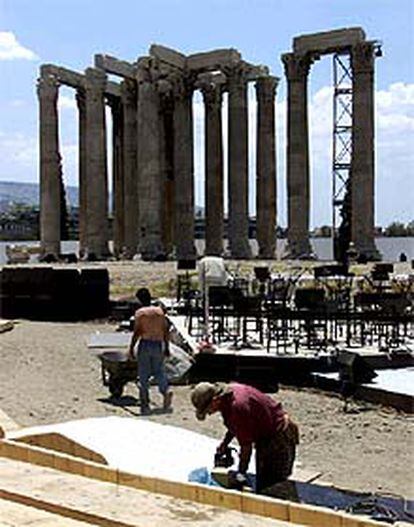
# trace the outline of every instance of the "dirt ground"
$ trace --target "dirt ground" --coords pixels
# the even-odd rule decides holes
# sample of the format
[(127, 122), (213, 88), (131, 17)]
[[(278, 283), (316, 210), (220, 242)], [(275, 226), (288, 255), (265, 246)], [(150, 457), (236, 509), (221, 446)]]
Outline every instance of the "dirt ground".
[[(82, 323), (60, 323), (19, 321), (13, 330), (0, 334), (0, 408), (21, 426), (32, 426), (96, 416), (131, 416), (186, 428), (220, 438), (225, 430), (219, 416), (215, 415), (202, 422), (196, 420), (190, 401), (191, 386), (174, 386), (174, 408), (172, 413), (162, 413), (160, 395), (152, 388), (153, 415), (146, 417), (140, 416), (136, 386), (129, 382), (119, 405), (110, 399), (108, 390), (102, 385), (100, 363), (95, 354), (87, 349), (88, 338), (96, 331), (113, 331), (116, 326), (105, 321)], [(344, 413), (343, 403), (339, 398), (308, 389), (281, 388), (276, 396), (300, 426), (301, 438), (298, 455), (302, 468), (322, 472), (321, 479), (339, 487), (369, 492), (391, 493), (414, 498), (414, 459), (413, 418), (384, 407), (360, 404), (360, 412)], [(175, 271), (172, 265), (164, 264), (163, 268), (147, 264), (143, 267), (131, 264), (110, 269), (112, 284), (131, 282), (134, 286), (146, 284), (162, 274), (164, 281), (174, 279)]]

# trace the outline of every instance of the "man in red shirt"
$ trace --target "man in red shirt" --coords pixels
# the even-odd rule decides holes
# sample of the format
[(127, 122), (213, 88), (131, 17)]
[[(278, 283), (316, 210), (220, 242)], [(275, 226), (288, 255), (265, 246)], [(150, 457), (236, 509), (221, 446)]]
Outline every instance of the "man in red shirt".
[(238, 471), (235, 479), (241, 484), (245, 481), (245, 477), (251, 456), (253, 445), (256, 450), (256, 490), (260, 491), (272, 485), (286, 480), (292, 472), (295, 456), (296, 446), (299, 442), (299, 434), (297, 425), (291, 421), (281, 404), (269, 396), (250, 386), (236, 383), (231, 384), (202, 382), (195, 387), (191, 395), (191, 400), (196, 409), (196, 415), (199, 420), (204, 420), (206, 416), (217, 412), (221, 413), (227, 432), (217, 449), (217, 453), (224, 453), (226, 449), (234, 437), (238, 440), (240, 447), (240, 455)]

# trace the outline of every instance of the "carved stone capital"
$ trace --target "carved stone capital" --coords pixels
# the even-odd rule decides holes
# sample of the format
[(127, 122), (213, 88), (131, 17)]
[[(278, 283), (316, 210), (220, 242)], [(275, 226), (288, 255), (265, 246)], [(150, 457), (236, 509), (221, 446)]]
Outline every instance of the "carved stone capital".
[(286, 77), (287, 77), (288, 81), (301, 81), (305, 80), (309, 72), (311, 64), (312, 64), (314, 59), (309, 55), (297, 55), (293, 53), (287, 53), (282, 55), (282, 61), (284, 65)]
[(76, 91), (75, 97), (79, 111), (81, 112), (81, 111), (85, 110), (86, 99), (85, 98), (85, 89), (83, 88), (78, 88)]
[(196, 88), (200, 89), (202, 93), (205, 105), (210, 109), (221, 107), (222, 98), (222, 94), (226, 83), (226, 78), (224, 74), (212, 74), (206, 73), (198, 76), (195, 84)]
[(87, 68), (85, 72), (85, 83), (86, 91), (90, 93), (91, 92), (95, 93), (101, 97), (106, 88), (107, 78), (106, 74), (102, 71), (97, 69), (91, 68)]
[(137, 60), (136, 79), (136, 83), (140, 84), (152, 81), (151, 80), (151, 57), (142, 57)]
[(173, 87), (171, 83), (166, 79), (158, 79), (155, 84), (157, 90), (161, 97), (162, 96), (168, 96), (171, 94)]
[(227, 79), (227, 86), (229, 91), (233, 91), (245, 89), (248, 78), (248, 69), (241, 63), (232, 66), (224, 68), (223, 70), (226, 75)]
[(368, 73), (373, 72), (374, 68), (375, 54), (375, 48), (373, 42), (364, 42), (356, 44), (352, 47), (351, 59), (351, 63), (352, 69), (354, 73)]
[(171, 113), (173, 110), (173, 100), (174, 102), (173, 95), (174, 97), (173, 84), (168, 80), (164, 79), (160, 79), (155, 83), (156, 87), (160, 100), (161, 107), (164, 112)]
[(216, 109), (217, 110), (221, 108), (222, 100), (223, 87), (221, 85), (211, 84), (200, 86), (201, 91), (203, 96), (204, 103), (208, 109), (212, 110)]
[(137, 90), (136, 82), (131, 79), (123, 79), (120, 85), (121, 87), (121, 95), (122, 103), (127, 106), (136, 104)]
[(174, 73), (169, 76), (169, 80), (171, 81), (174, 99), (179, 100), (187, 99), (191, 97), (193, 93), (193, 83), (190, 78), (190, 77), (184, 74)]
[(42, 74), (39, 78), (37, 84), (37, 91), (39, 98), (46, 99), (56, 100), (58, 96), (59, 82), (56, 76), (49, 74)]
[(255, 86), (258, 99), (267, 102), (273, 102), (275, 98), (276, 93), (276, 89), (279, 82), (279, 78), (272, 76), (268, 76), (266, 77), (262, 77), (257, 80)]

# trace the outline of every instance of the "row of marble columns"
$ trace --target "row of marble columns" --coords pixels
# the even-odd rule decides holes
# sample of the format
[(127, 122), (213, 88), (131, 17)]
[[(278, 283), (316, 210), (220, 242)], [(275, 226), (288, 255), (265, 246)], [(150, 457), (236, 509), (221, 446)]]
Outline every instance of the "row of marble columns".
[[(379, 258), (374, 239), (374, 64), (375, 48), (373, 42), (362, 42), (351, 47), (351, 54), (353, 105), (351, 179), (351, 235), (357, 251), (369, 260), (374, 260)], [(312, 253), (309, 236), (310, 186), (307, 81), (311, 65), (316, 58), (310, 53), (304, 54), (287, 53), (282, 56), (287, 80), (287, 183), (288, 205), (288, 255), (293, 258), (302, 257), (310, 257)]]
[[(242, 67), (234, 67), (223, 75), (202, 74), (195, 79), (175, 72), (166, 79), (157, 79), (146, 62), (137, 69), (137, 78), (121, 81), (121, 98), (105, 93), (106, 75), (102, 70), (91, 68), (86, 69), (83, 85), (77, 89), (79, 117), (79, 235), (81, 252), (88, 257), (104, 258), (109, 255), (107, 158), (106, 149), (105, 101), (112, 111), (113, 131), (112, 144), (113, 158), (114, 252), (130, 258), (139, 251), (146, 260), (164, 258), (174, 250), (177, 259), (195, 259), (194, 228), (193, 93), (196, 88), (202, 91), (205, 109), (205, 254), (223, 255), (224, 225), (222, 103), (224, 91), (228, 91), (228, 216), (229, 251), (233, 258), (250, 258), (251, 254), (248, 236), (248, 123), (247, 80)], [(57, 255), (60, 251), (60, 189), (61, 167), (59, 150), (57, 101), (60, 79), (48, 73), (42, 73), (38, 83), (40, 118), (41, 240), (43, 253)], [(258, 108), (257, 147), (257, 236), (260, 257), (274, 258), (276, 246), (275, 228), (276, 222), (275, 101), (277, 78), (268, 76), (256, 79)]]
[[(248, 235), (248, 112), (247, 95), (248, 79), (243, 64), (227, 66), (217, 75), (206, 72), (195, 76), (176, 72), (161, 78), (147, 57), (139, 60), (135, 78), (126, 78), (120, 84), (120, 97), (107, 94), (107, 76), (103, 70), (87, 68), (83, 84), (77, 90), (79, 125), (80, 248), (83, 254), (100, 258), (108, 257), (108, 187), (106, 148), (105, 101), (111, 106), (113, 125), (114, 252), (131, 258), (138, 250), (145, 259), (164, 258), (174, 250), (177, 259), (193, 259), (196, 253), (194, 243), (194, 223), (193, 94), (195, 89), (201, 90), (205, 107), (205, 254), (222, 254), (224, 233), (222, 110), (223, 93), (228, 92), (228, 229), (229, 253), (234, 258), (250, 258), (251, 253)], [(379, 256), (374, 240), (374, 43), (362, 42), (352, 46), (351, 57), (353, 84), (353, 125), (351, 175), (351, 234), (357, 251), (368, 259), (375, 259)], [(309, 237), (310, 185), (307, 79), (315, 55), (288, 53), (282, 56), (287, 80), (287, 144), (288, 256), (294, 258), (312, 256)], [(60, 194), (61, 162), (59, 150), (57, 100), (60, 79), (42, 72), (38, 85), (40, 120), (41, 241), (44, 254), (58, 254), (60, 247)], [(257, 115), (257, 162), (256, 197), (257, 239), (260, 258), (275, 257), (276, 196), (275, 109), (276, 77), (263, 76), (256, 79)]]

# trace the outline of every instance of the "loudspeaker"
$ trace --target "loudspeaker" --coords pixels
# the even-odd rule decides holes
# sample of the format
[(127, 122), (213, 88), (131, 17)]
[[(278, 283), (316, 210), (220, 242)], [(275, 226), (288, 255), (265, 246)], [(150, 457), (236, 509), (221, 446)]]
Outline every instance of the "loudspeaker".
[(177, 262), (177, 270), (195, 270), (196, 268), (196, 259), (179, 259)]
[(213, 307), (217, 307), (221, 306), (230, 305), (232, 304), (232, 296), (230, 288), (226, 286), (210, 286), (209, 289), (209, 305)]
[(386, 263), (382, 262), (380, 263), (376, 263), (374, 266), (374, 271), (386, 273), (393, 273), (394, 271), (394, 265), (391, 263)]
[(317, 309), (323, 307), (325, 304), (325, 291), (320, 288), (298, 288), (295, 292), (295, 304), (297, 309)]
[(326, 265), (318, 266), (314, 268), (314, 274), (315, 278), (325, 277), (338, 276), (348, 276), (348, 266), (341, 264), (337, 264), (335, 265)]

